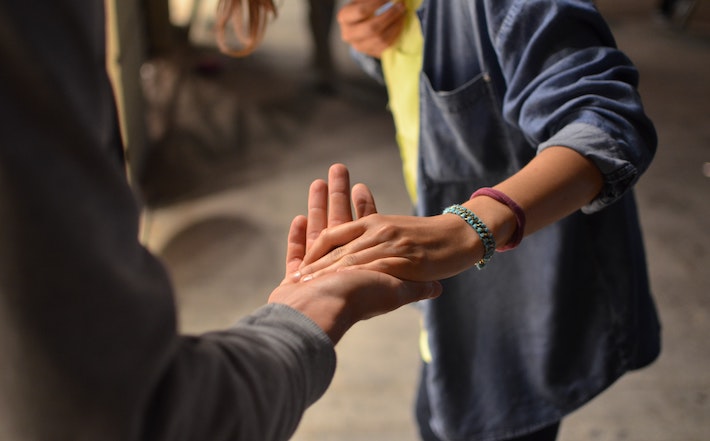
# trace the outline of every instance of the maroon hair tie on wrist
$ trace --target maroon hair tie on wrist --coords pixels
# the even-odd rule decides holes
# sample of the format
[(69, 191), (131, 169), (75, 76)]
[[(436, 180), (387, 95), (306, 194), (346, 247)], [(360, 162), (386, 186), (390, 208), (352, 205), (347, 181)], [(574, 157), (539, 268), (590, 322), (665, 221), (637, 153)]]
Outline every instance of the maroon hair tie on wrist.
[(484, 187), (477, 190), (471, 195), (470, 199), (479, 196), (487, 196), (509, 207), (514, 214), (516, 219), (516, 229), (508, 242), (504, 245), (497, 248), (498, 251), (505, 251), (510, 250), (518, 246), (522, 240), (526, 223), (525, 213), (520, 206), (504, 193), (493, 188)]

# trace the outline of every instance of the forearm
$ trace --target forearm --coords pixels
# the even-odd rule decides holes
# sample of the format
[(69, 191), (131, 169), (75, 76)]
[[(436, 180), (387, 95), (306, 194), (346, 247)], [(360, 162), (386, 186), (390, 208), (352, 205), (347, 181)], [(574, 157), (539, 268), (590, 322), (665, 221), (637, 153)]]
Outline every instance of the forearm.
[[(507, 195), (523, 209), (526, 218), (525, 235), (529, 235), (542, 228), (561, 219), (589, 203), (600, 191), (603, 185), (602, 174), (592, 162), (573, 150), (565, 147), (548, 147), (517, 173), (494, 187)], [(503, 245), (509, 241), (516, 227), (516, 220), (513, 211), (503, 204), (487, 197), (476, 197), (462, 204), (478, 215), (490, 229), (498, 245)]]
[[(324, 230), (312, 247), (299, 271), (292, 276), (296, 280), (319, 277), (340, 268), (350, 266), (384, 272), (403, 279), (420, 281), (437, 280), (453, 276), (471, 267), (482, 259), (486, 251), (481, 236), (457, 215), (446, 214), (422, 217), (406, 216), (385, 216), (373, 214), (356, 221)], [(520, 206), (526, 217), (524, 232), (528, 235), (560, 219), (589, 204), (602, 189), (602, 174), (594, 164), (576, 151), (565, 147), (550, 146), (544, 149), (520, 171), (496, 186)], [(489, 197), (482, 196), (458, 202), (477, 215), (489, 229), (495, 239), (497, 248), (507, 245), (517, 228), (516, 214), (507, 205)]]

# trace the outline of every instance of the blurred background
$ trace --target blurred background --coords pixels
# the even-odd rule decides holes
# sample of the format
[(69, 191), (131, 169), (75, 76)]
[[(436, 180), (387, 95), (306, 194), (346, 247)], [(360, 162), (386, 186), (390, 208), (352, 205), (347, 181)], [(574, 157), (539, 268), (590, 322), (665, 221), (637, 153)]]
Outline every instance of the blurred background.
[[(188, 334), (223, 327), (264, 303), (283, 276), (286, 232), (293, 216), (305, 213), (308, 186), (313, 179), (326, 177), (328, 165), (340, 161), (350, 167), (352, 182), (366, 182), (373, 190), (381, 213), (410, 214), (384, 89), (361, 73), (351, 60), (328, 11), (333, 2), (293, 0), (279, 2), (279, 13), (258, 50), (247, 58), (229, 58), (217, 52), (213, 27), (216, 0), (113, 0), (109, 11), (112, 56), (109, 65), (116, 88), (134, 188), (145, 204), (142, 239), (170, 269), (178, 296), (181, 328)], [(647, 0), (603, 1), (596, 2), (609, 22), (620, 46), (640, 68), (642, 98), (658, 130), (660, 143), (656, 159), (637, 187), (653, 287), (662, 319), (664, 347), (661, 357), (651, 367), (627, 376), (563, 423), (560, 441), (594, 440), (703, 441), (710, 439), (710, 155), (710, 1), (684, 1), (672, 15), (662, 16), (657, 3)], [(418, 371), (418, 313), (409, 307), (357, 325), (338, 346), (339, 367), (329, 392), (309, 410), (294, 438), (298, 441), (410, 441), (418, 439), (411, 411)]]

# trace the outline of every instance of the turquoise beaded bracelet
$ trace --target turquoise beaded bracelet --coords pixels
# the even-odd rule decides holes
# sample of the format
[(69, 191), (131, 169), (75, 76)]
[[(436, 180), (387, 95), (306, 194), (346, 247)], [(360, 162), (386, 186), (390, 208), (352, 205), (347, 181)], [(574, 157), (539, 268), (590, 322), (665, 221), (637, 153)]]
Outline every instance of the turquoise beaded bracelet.
[(482, 269), (492, 257), (495, 251), (496, 247), (495, 239), (486, 226), (476, 214), (462, 205), (456, 204), (445, 209), (442, 214), (453, 214), (457, 215), (463, 219), (474, 229), (481, 239), (484, 246), (484, 255), (475, 265), (478, 270)]

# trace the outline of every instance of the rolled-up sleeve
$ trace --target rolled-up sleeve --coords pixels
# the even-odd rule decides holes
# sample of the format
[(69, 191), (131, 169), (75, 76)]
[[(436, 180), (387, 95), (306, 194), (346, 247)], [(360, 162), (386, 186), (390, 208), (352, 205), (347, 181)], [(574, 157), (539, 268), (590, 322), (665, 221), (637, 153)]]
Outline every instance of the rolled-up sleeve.
[(631, 60), (618, 49), (607, 24), (591, 2), (557, 0), (553, 2), (538, 0), (528, 1), (514, 0), (504, 14), (490, 18), (495, 27), (490, 30), (507, 88), (503, 101), (504, 116), (507, 122), (519, 128), (538, 151), (553, 145), (565, 146), (575, 150), (593, 162), (603, 174), (605, 185), (598, 197), (583, 209), (587, 212), (596, 211), (618, 199), (634, 184), (649, 165), (655, 152), (657, 141), (654, 127), (645, 113), (637, 90), (639, 79), (638, 72)]

